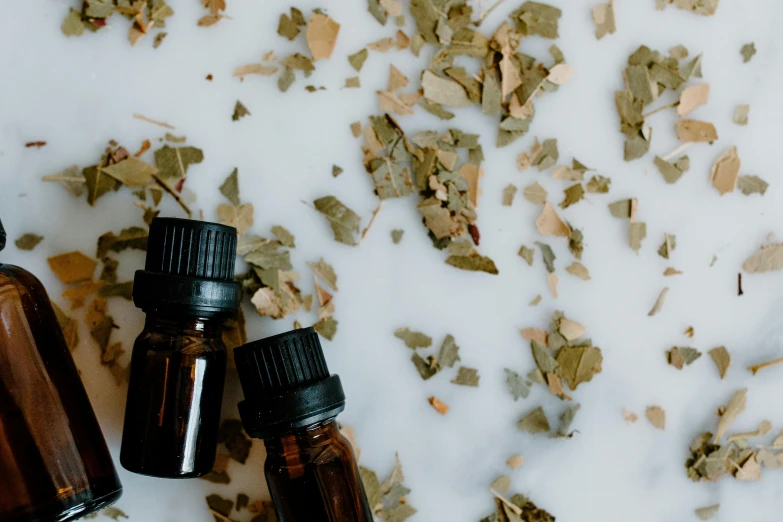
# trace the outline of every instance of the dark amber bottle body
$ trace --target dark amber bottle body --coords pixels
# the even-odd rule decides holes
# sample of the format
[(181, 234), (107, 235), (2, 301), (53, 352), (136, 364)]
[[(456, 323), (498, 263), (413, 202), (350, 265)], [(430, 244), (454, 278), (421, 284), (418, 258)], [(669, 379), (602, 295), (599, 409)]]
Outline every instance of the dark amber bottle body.
[(341, 435), (334, 420), (330, 419), (325, 422), (301, 428), (264, 440), (267, 452), (265, 474), (272, 499), (274, 503), (279, 522), (374, 522), (368, 503), (352, 448), (347, 439)]
[(0, 264), (0, 522), (63, 522), (77, 519), (111, 504), (120, 497), (122, 489), (100, 428), (44, 288), (33, 275), (18, 267)]
[(186, 478), (199, 477), (211, 471), (215, 458), (227, 359), (225, 347), (221, 337), (223, 320), (188, 316), (168, 316), (156, 312), (148, 314), (144, 329), (134, 344), (120, 458), (122, 466), (132, 472), (165, 478)]

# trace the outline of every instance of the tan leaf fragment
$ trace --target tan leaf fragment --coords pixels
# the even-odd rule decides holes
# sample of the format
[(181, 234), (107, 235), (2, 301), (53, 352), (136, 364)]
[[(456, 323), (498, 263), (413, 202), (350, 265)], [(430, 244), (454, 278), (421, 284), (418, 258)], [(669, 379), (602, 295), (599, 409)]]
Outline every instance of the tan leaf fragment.
[(556, 85), (563, 85), (573, 76), (574, 72), (573, 68), (566, 63), (561, 63), (555, 65), (550, 69), (546, 79), (550, 82)]
[(741, 467), (734, 475), (737, 480), (748, 481), (757, 481), (761, 479), (761, 465), (756, 459), (756, 455), (752, 453)]
[(646, 409), (646, 416), (649, 422), (656, 428), (660, 430), (665, 430), (665, 411), (659, 406), (651, 406)]
[(720, 154), (712, 166), (710, 175), (713, 186), (718, 190), (721, 195), (735, 190), (737, 185), (741, 163), (736, 147), (732, 146)]
[(465, 163), (459, 170), (459, 174), (467, 181), (468, 187), (468, 199), (476, 208), (478, 205), (478, 198), (481, 193), (479, 186), (480, 180), (484, 173), (482, 169), (476, 165), (469, 163)]
[(616, 24), (614, 8), (614, 0), (609, 0), (609, 3), (596, 5), (591, 9), (591, 13), (595, 26), (595, 36), (598, 41), (608, 34), (614, 34), (616, 31)]
[(92, 279), (97, 262), (78, 251), (71, 252), (48, 258), (48, 263), (52, 271), (62, 283), (66, 284), (84, 281)]
[(578, 322), (563, 318), (558, 322), (558, 331), (568, 342), (573, 341), (581, 337), (586, 332), (586, 328)]
[(686, 142), (711, 142), (718, 139), (717, 131), (715, 127), (712, 123), (687, 119), (676, 122), (675, 127), (677, 138)]
[(546, 204), (548, 194), (546, 190), (537, 182), (536, 182), (526, 187), (523, 191), (523, 196), (529, 201), (533, 203), (542, 205)]
[(279, 66), (271, 66), (260, 64), (246, 64), (235, 69), (233, 75), (235, 77), (242, 77), (253, 74), (264, 76), (272, 76), (279, 70)]
[(719, 510), (720, 504), (716, 504), (714, 505), (708, 506), (696, 509), (695, 513), (700, 520), (704, 521), (708, 520), (712, 518), (717, 514)]
[(778, 271), (783, 269), (783, 243), (777, 243), (761, 246), (759, 250), (744, 262), (742, 266), (743, 270), (748, 273), (762, 273), (772, 271)]
[(390, 64), (389, 69), (389, 77), (388, 81), (387, 90), (388, 91), (392, 92), (398, 89), (406, 87), (409, 83), (409, 79), (398, 70), (394, 65)]
[(740, 104), (735, 107), (733, 115), (733, 122), (739, 125), (747, 125), (749, 118), (749, 108), (750, 108), (748, 104)]
[(532, 340), (537, 342), (543, 346), (547, 346), (547, 341), (548, 335), (546, 330), (537, 328), (526, 328), (521, 330), (521, 333), (524, 339), (528, 340)]
[(672, 267), (667, 267), (662, 275), (666, 276), (681, 275), (683, 272)]
[(648, 316), (653, 316), (657, 314), (662, 308), (664, 301), (669, 290), (669, 287), (664, 287), (661, 291), (652, 308), (648, 314)]
[(746, 406), (747, 388), (736, 391), (730, 400), (720, 418), (713, 441), (714, 445), (718, 443), (739, 414), (743, 412)]
[(557, 286), (559, 282), (557, 275), (553, 272), (548, 274), (547, 279), (548, 285), (550, 292), (554, 298), (558, 298)]
[(535, 221), (535, 225), (539, 233), (543, 236), (569, 237), (571, 232), (570, 227), (559, 217), (551, 204), (546, 200), (544, 208), (539, 216)]
[(708, 352), (718, 369), (721, 380), (724, 379), (727, 371), (731, 363), (731, 357), (727, 349), (723, 345), (712, 349)]
[(312, 55), (312, 61), (316, 61), (320, 59), (329, 59), (335, 47), (340, 27), (340, 25), (328, 16), (318, 13), (314, 13), (311, 17), (307, 26), (306, 37), (307, 43)]
[(635, 423), (638, 419), (638, 415), (625, 409), (623, 409), (623, 417), (625, 421), (631, 423)]
[(445, 106), (456, 107), (470, 107), (474, 103), (469, 99), (465, 90), (460, 84), (453, 80), (446, 78), (442, 78), (436, 75), (429, 70), (425, 70), (422, 76), (421, 85), (426, 99)]
[(677, 107), (677, 112), (679, 116), (684, 116), (690, 113), (698, 107), (707, 103), (710, 91), (710, 84), (704, 83), (705, 84), (692, 85), (685, 88), (680, 95), (679, 104)]
[(517, 469), (523, 465), (524, 465), (524, 457), (521, 455), (514, 455), (507, 460), (507, 465), (512, 469)]
[(581, 263), (577, 261), (575, 261), (565, 269), (567, 272), (572, 275), (586, 281), (591, 279), (588, 269)]

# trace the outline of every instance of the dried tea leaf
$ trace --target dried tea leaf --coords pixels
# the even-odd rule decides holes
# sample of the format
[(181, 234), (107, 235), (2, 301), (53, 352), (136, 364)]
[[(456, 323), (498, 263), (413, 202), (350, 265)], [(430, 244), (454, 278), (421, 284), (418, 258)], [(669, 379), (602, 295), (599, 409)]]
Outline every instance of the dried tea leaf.
[(549, 245), (540, 242), (536, 242), (540, 249), (541, 249), (543, 261), (548, 272), (553, 273), (555, 269), (554, 264), (556, 257), (554, 253)]
[(28, 251), (32, 251), (41, 241), (45, 238), (36, 234), (30, 233), (26, 233), (19, 237), (15, 242), (16, 247), (21, 250)]
[(404, 230), (400, 229), (395, 229), (390, 232), (392, 233), (391, 234), (392, 240), (394, 244), (398, 244), (400, 243), (402, 239), (404, 234)]
[(421, 79), (421, 85), (426, 99), (434, 103), (452, 107), (470, 107), (472, 103), (463, 87), (458, 83), (450, 79), (439, 77), (429, 70), (425, 70)]
[(332, 168), (332, 176), (336, 178), (337, 177), (345, 171), (338, 165), (333, 165)]
[(307, 43), (311, 53), (313, 61), (330, 58), (335, 46), (339, 31), (340, 25), (328, 16), (318, 13), (314, 13), (311, 17), (307, 26), (306, 37)]
[(75, 283), (92, 279), (97, 263), (98, 262), (77, 251), (71, 252), (48, 258), (47, 260), (51, 270), (60, 280), (64, 284)]
[(157, 168), (135, 157), (131, 156), (117, 163), (104, 167), (98, 167), (101, 172), (110, 176), (119, 182), (131, 188), (144, 187), (152, 181), (152, 175), (158, 173)]
[(573, 68), (568, 63), (560, 63), (555, 65), (549, 70), (549, 74), (547, 75), (546, 80), (556, 85), (563, 85), (573, 76), (574, 72)]
[(515, 22), (517, 29), (521, 34), (526, 36), (533, 35), (539, 35), (543, 37), (553, 39), (558, 38), (558, 22), (562, 14), (561, 10), (553, 6), (528, 0), (519, 8), (509, 15), (511, 19)]
[(733, 115), (733, 122), (739, 125), (748, 125), (749, 105), (745, 104), (741, 104), (736, 106)]
[(683, 271), (680, 271), (672, 267), (667, 267), (667, 269), (665, 270), (663, 275), (666, 276), (681, 275)]
[(599, 40), (608, 34), (614, 34), (616, 31), (616, 25), (614, 9), (614, 0), (609, 0), (609, 3), (596, 5), (591, 9), (591, 13), (595, 26), (595, 37)]
[(502, 205), (507, 206), (511, 206), (514, 198), (518, 190), (516, 186), (511, 183), (504, 188), (503, 192), (502, 201)]
[(623, 416), (625, 421), (630, 423), (634, 423), (638, 420), (638, 416), (635, 413), (627, 411), (628, 410), (623, 409)]
[(339, 322), (330, 316), (322, 319), (313, 325), (313, 327), (320, 335), (329, 340), (333, 339), (336, 333), (338, 323)]
[(654, 163), (664, 178), (667, 183), (672, 184), (679, 180), (683, 173), (688, 170), (690, 165), (688, 156), (684, 156), (672, 164), (659, 156), (655, 156)]
[(543, 433), (548, 433), (551, 429), (547, 418), (543, 409), (544, 408), (540, 406), (526, 414), (517, 422), (517, 426), (521, 431), (525, 431), (532, 434)]
[(421, 332), (413, 331), (405, 327), (399, 328), (394, 332), (395, 337), (402, 339), (409, 348), (413, 349), (430, 347), (432, 344), (432, 338)]
[(751, 59), (756, 53), (755, 44), (752, 42), (744, 44), (739, 51), (743, 58), (743, 63), (748, 63)]
[(334, 236), (336, 241), (352, 246), (359, 245), (356, 236), (360, 231), (360, 219), (358, 215), (339, 201), (333, 196), (325, 196), (314, 201), (315, 208), (329, 220)]
[(662, 257), (666, 259), (670, 259), (672, 253), (676, 247), (676, 236), (666, 233), (665, 236), (664, 241), (661, 245), (658, 250), (658, 254)]
[(594, 176), (593, 175), (586, 185), (586, 191), (589, 193), (608, 193), (610, 188), (611, 180), (610, 178), (598, 175)]
[(100, 511), (101, 515), (105, 516), (112, 519), (116, 521), (122, 518), (129, 519), (128, 515), (120, 509), (114, 506), (110, 506), (105, 508)]
[(739, 470), (735, 473), (735, 477), (737, 480), (752, 481), (758, 481), (761, 477), (761, 467), (754, 454), (752, 452), (748, 458)]
[(242, 118), (251, 114), (249, 110), (238, 100), (237, 100), (232, 116), (232, 121), (237, 121)]
[(307, 263), (311, 270), (323, 280), (333, 291), (337, 291), (337, 276), (332, 266), (326, 262), (322, 257), (318, 262), (309, 262)]
[(696, 120), (680, 120), (675, 124), (675, 128), (678, 139), (687, 142), (711, 142), (718, 139), (717, 132), (713, 124)]
[(759, 177), (754, 175), (743, 175), (738, 177), (737, 188), (745, 195), (750, 195), (756, 193), (764, 195), (769, 185), (768, 183)]
[(712, 166), (710, 175), (712, 184), (719, 192), (722, 195), (729, 192), (733, 192), (737, 186), (739, 173), (741, 164), (736, 147), (732, 146), (720, 154)]
[(86, 180), (79, 166), (73, 165), (56, 174), (45, 176), (42, 179), (49, 182), (58, 182), (70, 192), (74, 196), (80, 196), (84, 193), (86, 186)]
[(666, 352), (668, 363), (676, 368), (681, 370), (686, 365), (690, 365), (702, 355), (697, 349), (690, 347), (673, 347), (672, 349)]
[(700, 520), (704, 521), (712, 519), (719, 511), (720, 504), (717, 504), (696, 509), (695, 513)]
[(577, 403), (568, 407), (560, 417), (560, 423), (554, 437), (565, 438), (571, 438), (574, 433), (570, 428), (580, 408), (580, 404)]
[(582, 200), (584, 197), (585, 192), (583, 186), (579, 183), (577, 183), (568, 188), (564, 190), (564, 197), (563, 201), (558, 205), (564, 209)]
[(456, 344), (455, 339), (452, 335), (448, 334), (444, 339), (439, 352), (436, 362), (437, 368), (453, 367), (456, 362), (460, 361), (459, 352), (459, 346)]
[(548, 139), (543, 141), (537, 151), (533, 156), (531, 162), (532, 165), (537, 166), (539, 171), (543, 171), (555, 165), (559, 158), (559, 154), (556, 139)]
[(66, 37), (75, 36), (81, 36), (84, 32), (85, 28), (87, 27), (82, 19), (82, 13), (70, 7), (69, 13), (61, 25), (61, 30)]
[(559, 366), (562, 377), (567, 381), (568, 387), (572, 390), (576, 390), (581, 383), (591, 381), (594, 375), (601, 372), (603, 359), (600, 348), (583, 344), (578, 346), (565, 346), (559, 349), (556, 360)]
[(562, 318), (557, 323), (558, 332), (568, 341), (573, 341), (585, 334), (586, 328), (578, 322), (564, 318)]
[(105, 173), (97, 166), (93, 166), (82, 169), (82, 174), (85, 180), (85, 184), (87, 189), (87, 199), (89, 204), (93, 206), (99, 197), (113, 190), (117, 190), (121, 187), (121, 183)]
[(544, 208), (539, 216), (535, 221), (535, 224), (538, 231), (542, 236), (546, 236), (569, 237), (571, 231), (567, 224), (561, 220), (550, 203), (546, 200)]
[(706, 104), (709, 98), (710, 86), (707, 82), (703, 84), (693, 85), (687, 87), (681, 92), (677, 109), (678, 115), (682, 117), (690, 113), (698, 107)]
[(546, 204), (548, 194), (546, 190), (537, 182), (536, 182), (526, 187), (523, 191), (523, 196), (529, 201), (535, 204), (539, 204), (543, 205)]
[(451, 381), (451, 383), (464, 386), (477, 387), (479, 386), (479, 381), (480, 377), (477, 369), (466, 367), (460, 365), (457, 376)]
[(589, 271), (585, 266), (575, 260), (574, 262), (566, 268), (567, 272), (581, 279), (586, 281), (591, 279)]
[(660, 430), (665, 430), (665, 411), (659, 406), (651, 406), (646, 409), (646, 416), (649, 422), (656, 428)]
[(223, 224), (236, 228), (239, 235), (244, 235), (253, 224), (254, 220), (254, 208), (252, 204), (248, 203), (237, 206), (221, 204), (217, 208), (218, 221)]
[(763, 245), (754, 255), (753, 255), (744, 262), (742, 266), (743, 270), (748, 273), (761, 273), (771, 271), (777, 271), (783, 269), (783, 243)]
[(717, 444), (740, 413), (742, 413), (746, 406), (746, 402), (747, 388), (736, 391), (730, 400), (720, 418), (713, 441), (713, 444)]
[(557, 275), (553, 271), (547, 275), (547, 281), (550, 292), (554, 298), (558, 298), (557, 286), (559, 282)]
[(295, 81), (296, 77), (292, 69), (288, 67), (286, 67), (278, 78), (278, 87), (281, 92), (287, 92), (287, 91)]
[(507, 388), (515, 401), (521, 398), (525, 398), (529, 395), (530, 389), (530, 384), (522, 376), (510, 369), (504, 368), (506, 379), (505, 379)]
[(428, 401), (435, 410), (442, 415), (446, 415), (449, 410), (449, 406), (436, 397), (434, 396), (428, 397)]
[(166, 145), (154, 152), (155, 163), (159, 170), (159, 177), (168, 184), (175, 184), (180, 180), (185, 177), (190, 165), (201, 163), (204, 157), (202, 150), (194, 147), (171, 147)]
[(103, 297), (122, 297), (130, 301), (132, 300), (133, 281), (126, 281), (128, 282), (115, 283), (102, 285), (99, 290), (99, 294)]
[(559, 369), (559, 364), (546, 347), (534, 340), (531, 340), (531, 350), (535, 361), (539, 369), (543, 374), (556, 373)]
[(423, 380), (427, 380), (433, 376), (437, 373), (439, 369), (432, 363), (432, 357), (430, 356), (427, 361), (418, 354), (414, 352), (412, 355), (411, 360), (416, 368), (420, 375)]
[(468, 255), (451, 255), (446, 259), (446, 263), (457, 268), (464, 270), (485, 272), (496, 276), (499, 272), (493, 260), (488, 257), (480, 255), (476, 252), (473, 252)]
[(252, 446), (252, 440), (244, 433), (241, 421), (234, 419), (225, 419), (222, 424), (218, 432), (218, 442), (224, 445), (228, 451), (231, 458), (241, 464), (245, 464)]
[(233, 76), (243, 78), (248, 75), (255, 74), (263, 76), (272, 76), (279, 70), (279, 66), (271, 66), (260, 64), (248, 64), (237, 67), (234, 71)]
[(629, 245), (634, 251), (638, 252), (641, 247), (641, 241), (646, 238), (646, 223), (642, 222), (631, 222), (629, 230)]
[(608, 205), (611, 214), (615, 217), (623, 219), (633, 219), (633, 211), (637, 204), (636, 198), (631, 198), (617, 201)]
[(504, 475), (493, 481), (490, 486), (491, 490), (497, 491), (503, 493), (507, 493), (511, 485), (511, 480), (509, 476)]
[(368, 10), (373, 17), (382, 25), (385, 25), (387, 21), (388, 13), (386, 9), (382, 6), (382, 2), (379, 0), (368, 0)]
[(518, 255), (524, 259), (528, 264), (530, 266), (532, 266), (534, 259), (534, 250), (524, 245), (522, 245), (518, 251)]
[(670, 287), (664, 287), (661, 291), (654, 304), (654, 305), (648, 314), (648, 316), (653, 316), (657, 314), (661, 310)]

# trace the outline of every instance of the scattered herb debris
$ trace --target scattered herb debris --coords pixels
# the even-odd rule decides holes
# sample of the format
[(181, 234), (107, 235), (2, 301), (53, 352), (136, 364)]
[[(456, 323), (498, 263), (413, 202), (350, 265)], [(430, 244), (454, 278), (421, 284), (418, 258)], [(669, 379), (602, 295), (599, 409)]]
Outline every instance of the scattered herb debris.
[(507, 464), (511, 469), (517, 469), (522, 466), (524, 465), (524, 457), (521, 455), (514, 455), (508, 459)]
[(591, 14), (595, 27), (595, 37), (599, 40), (608, 34), (614, 34), (617, 30), (616, 25), (614, 7), (614, 0), (609, 0), (609, 2), (604, 4), (598, 4), (591, 9)]
[(704, 521), (712, 519), (718, 512), (721, 504), (717, 504), (696, 509), (695, 513), (700, 520)]
[(543, 407), (540, 406), (527, 413), (517, 422), (517, 426), (521, 431), (525, 431), (532, 434), (543, 433), (548, 433), (551, 429), (545, 413)]
[(768, 183), (759, 177), (754, 175), (742, 175), (738, 177), (737, 184), (737, 188), (745, 195), (757, 194), (764, 195), (769, 185)]
[(334, 235), (335, 240), (350, 246), (354, 246), (358, 245), (357, 235), (360, 231), (360, 219), (358, 215), (333, 196), (325, 196), (314, 201), (315, 208), (328, 219)]
[(412, 349), (425, 348), (432, 346), (432, 338), (421, 332), (412, 331), (407, 328), (400, 328), (394, 331), (394, 336), (405, 341), (406, 346)]
[(750, 42), (743, 45), (740, 50), (740, 55), (741, 53), (743, 59), (743, 63), (748, 63), (756, 53), (756, 48), (754, 43)]
[(739, 125), (743, 125), (743, 126), (748, 124), (750, 106), (746, 104), (741, 104), (736, 106), (733, 115), (733, 122)]
[(405, 499), (410, 490), (402, 484), (405, 480), (400, 459), (397, 454), (395, 466), (391, 473), (383, 482), (379, 481), (375, 472), (360, 465), (360, 473), (370, 508), (374, 515), (387, 522), (402, 522), (417, 512)]
[(668, 293), (670, 287), (664, 287), (661, 291), (652, 308), (648, 314), (648, 316), (653, 316), (657, 314), (662, 309), (666, 296)]
[(41, 241), (43, 241), (44, 237), (36, 234), (30, 233), (26, 233), (19, 237), (15, 242), (16, 247), (21, 250), (30, 251), (34, 249)]
[(251, 114), (249, 110), (239, 101), (237, 101), (232, 116), (232, 121), (237, 121), (242, 118)]
[(778, 358), (776, 359), (748, 367), (748, 370), (752, 372), (754, 376), (759, 370), (779, 364), (783, 363), (783, 358)]
[(478, 387), (480, 377), (477, 369), (466, 367), (461, 365), (458, 370), (458, 374), (451, 382), (458, 385), (474, 387)]
[(723, 345), (712, 349), (708, 352), (718, 369), (721, 380), (724, 379), (731, 362), (731, 357), (727, 349)]
[(690, 365), (702, 355), (697, 349), (690, 347), (673, 347), (672, 349), (666, 352), (668, 363), (676, 368), (680, 370), (686, 365)]
[(783, 269), (783, 243), (775, 243), (777, 244), (762, 245), (759, 250), (744, 262), (742, 266), (744, 271), (751, 274), (756, 273), (762, 273), (772, 271), (778, 271)]
[(651, 406), (646, 409), (646, 416), (649, 422), (656, 428), (660, 430), (665, 430), (665, 411), (659, 406)]
[(516, 186), (511, 183), (504, 188), (502, 196), (502, 204), (505, 206), (511, 206), (514, 198), (518, 190)]
[(400, 229), (395, 229), (391, 231), (391, 237), (394, 244), (398, 244), (400, 243), (402, 239), (404, 234), (404, 230)]

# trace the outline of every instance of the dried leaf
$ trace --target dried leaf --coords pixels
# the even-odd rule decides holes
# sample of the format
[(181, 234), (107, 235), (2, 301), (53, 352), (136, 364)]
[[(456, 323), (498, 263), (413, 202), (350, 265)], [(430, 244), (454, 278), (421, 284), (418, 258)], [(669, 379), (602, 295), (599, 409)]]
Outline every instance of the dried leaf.
[(505, 368), (504, 370), (506, 377), (506, 385), (510, 393), (515, 401), (521, 398), (525, 398), (529, 395), (530, 389), (530, 384), (520, 375), (512, 370)]
[(244, 235), (253, 224), (254, 220), (254, 208), (252, 204), (248, 203), (237, 206), (221, 204), (217, 208), (218, 221), (223, 224), (236, 228), (239, 235)]
[(547, 272), (552, 273), (555, 271), (554, 262), (556, 258), (554, 253), (549, 245), (540, 242), (536, 242), (540, 249), (541, 249), (543, 261), (547, 270)]
[(249, 110), (237, 99), (232, 117), (232, 121), (237, 121), (242, 118), (251, 114)]
[(690, 365), (703, 354), (694, 348), (688, 347), (673, 347), (672, 349), (666, 352), (668, 363), (676, 368), (681, 370), (686, 365)]
[(521, 431), (525, 431), (532, 434), (543, 433), (548, 433), (551, 429), (543, 408), (540, 406), (526, 414), (517, 422), (517, 426)]
[(698, 107), (706, 104), (709, 98), (710, 86), (707, 82), (706, 84), (692, 85), (685, 88), (680, 95), (679, 104), (677, 107), (677, 112), (680, 117), (689, 114)]
[(338, 323), (339, 322), (330, 316), (322, 319), (313, 325), (313, 327), (320, 335), (329, 340), (333, 339), (336, 333)]
[(75, 283), (92, 279), (97, 263), (98, 262), (77, 251), (71, 252), (48, 258), (47, 260), (51, 270), (60, 280), (64, 284)]
[(589, 193), (608, 193), (610, 188), (611, 180), (610, 178), (598, 175), (591, 178), (586, 185), (586, 191)]
[(313, 61), (330, 58), (335, 46), (339, 31), (340, 25), (329, 17), (315, 12), (311, 17), (307, 26), (306, 37), (308, 46), (312, 55)]
[(233, 76), (242, 78), (248, 75), (255, 74), (263, 76), (272, 76), (279, 70), (279, 66), (271, 66), (260, 64), (248, 64), (236, 68), (234, 71)]
[(166, 145), (154, 152), (155, 163), (159, 170), (159, 176), (165, 183), (176, 185), (181, 179), (185, 177), (189, 168), (193, 164), (197, 164), (202, 162), (204, 157), (202, 150), (194, 147), (171, 147)]
[(514, 198), (518, 190), (516, 186), (511, 183), (504, 188), (502, 198), (502, 204), (505, 206), (511, 206)]
[(318, 262), (309, 262), (307, 263), (311, 270), (323, 280), (333, 291), (337, 291), (337, 276), (332, 266), (326, 262), (322, 257)]
[(683, 173), (689, 169), (690, 165), (688, 156), (683, 156), (675, 162), (671, 163), (658, 156), (654, 157), (654, 163), (664, 178), (667, 183), (672, 184), (679, 180)]
[(769, 185), (768, 183), (759, 177), (754, 175), (743, 175), (738, 177), (737, 188), (745, 195), (750, 195), (756, 193), (764, 195)]
[(452, 368), (454, 364), (460, 360), (459, 353), (459, 346), (456, 344), (455, 339), (452, 335), (448, 334), (444, 339), (439, 352), (436, 362), (437, 367), (441, 369), (447, 367)]
[(524, 457), (520, 455), (515, 455), (508, 459), (506, 463), (510, 468), (515, 470), (524, 465)]
[(391, 234), (392, 240), (394, 244), (398, 244), (400, 243), (402, 239), (404, 234), (404, 230), (400, 229), (395, 229), (390, 232), (392, 233)]
[(238, 178), (238, 169), (235, 168), (219, 188), (220, 192), (235, 206), (239, 206), (240, 204)]
[(749, 109), (749, 105), (745, 104), (741, 104), (736, 106), (733, 115), (733, 122), (739, 125), (748, 125)]
[(518, 255), (524, 259), (528, 264), (530, 266), (532, 266), (534, 259), (534, 250), (524, 245), (522, 245), (518, 251)]
[(456, 107), (468, 107), (472, 105), (463, 87), (458, 83), (450, 79), (440, 77), (436, 75), (429, 70), (425, 70), (422, 76), (421, 83), (425, 98), (432, 102), (447, 106)]
[(656, 428), (660, 430), (665, 430), (665, 411), (659, 406), (651, 406), (646, 409), (646, 416), (649, 422)]
[(270, 229), (280, 243), (284, 246), (288, 248), (295, 248), (295, 237), (288, 230), (281, 226), (274, 226)]
[(589, 271), (585, 266), (578, 262), (575, 261), (565, 269), (567, 272), (581, 279), (586, 281), (591, 279)]
[(152, 175), (158, 173), (158, 169), (151, 165), (135, 157), (131, 156), (117, 163), (104, 167), (98, 169), (103, 173), (131, 188), (135, 188), (144, 187), (152, 181)]
[(652, 308), (648, 314), (648, 316), (653, 316), (657, 314), (661, 310), (664, 303), (665, 298), (668, 293), (669, 289), (668, 287), (664, 287), (661, 291)]
[(710, 175), (712, 184), (719, 192), (722, 195), (729, 192), (733, 192), (737, 186), (739, 173), (741, 164), (736, 147), (732, 146), (720, 154), (712, 166)]
[(583, 199), (585, 194), (583, 186), (579, 183), (577, 183), (568, 188), (564, 190), (564, 198), (559, 206), (564, 209), (575, 204)]
[(449, 406), (436, 397), (432, 396), (427, 400), (430, 404), (436, 411), (442, 415), (446, 415), (449, 410)]
[(32, 251), (41, 241), (45, 238), (36, 234), (31, 233), (27, 233), (19, 237), (15, 242), (16, 247), (21, 250), (28, 251)]
[(755, 44), (752, 42), (744, 44), (739, 51), (743, 58), (743, 63), (746, 63), (750, 61), (752, 57), (756, 54)]
[(493, 260), (488, 257), (480, 255), (476, 252), (473, 252), (468, 255), (451, 255), (446, 259), (446, 263), (457, 268), (464, 270), (485, 272), (496, 276), (499, 272)]
[(731, 398), (720, 418), (713, 441), (713, 444), (717, 444), (737, 417), (737, 416), (743, 412), (746, 406), (746, 402), (747, 388), (737, 391)]
[(719, 510), (720, 504), (716, 504), (710, 506), (699, 508), (695, 510), (695, 513), (699, 519), (704, 521), (709, 520), (717, 514)]
[(608, 205), (611, 214), (615, 217), (623, 219), (633, 219), (633, 211), (637, 204), (636, 198), (631, 198), (617, 201)]
[(742, 267), (745, 272), (750, 273), (762, 273), (770, 271), (777, 271), (783, 269), (783, 243), (763, 245), (754, 255), (753, 255), (744, 262)]
[(59, 173), (42, 177), (43, 181), (54, 182), (58, 182), (64, 187), (73, 195), (78, 197), (84, 193), (86, 186), (86, 180), (79, 166), (73, 165)]
[(608, 34), (614, 34), (616, 31), (616, 25), (614, 9), (614, 0), (609, 0), (609, 3), (596, 5), (591, 9), (591, 13), (595, 26), (595, 37), (599, 40)]
[(646, 238), (646, 223), (642, 222), (631, 222), (629, 230), (629, 245), (634, 251), (638, 252), (641, 247), (641, 241)]
[(560, 423), (554, 437), (565, 438), (571, 438), (574, 432), (569, 430), (580, 408), (580, 404), (574, 404), (567, 408), (560, 417)]
[(601, 372), (603, 359), (600, 348), (583, 344), (578, 346), (564, 346), (558, 351), (556, 360), (559, 366), (561, 375), (568, 382), (568, 387), (572, 390), (576, 390), (581, 383), (591, 381), (594, 375)]
[(523, 196), (529, 201), (535, 204), (546, 204), (548, 194), (546, 190), (537, 182), (536, 182), (526, 187), (523, 191)]
[(638, 420), (638, 416), (635, 413), (627, 411), (628, 410), (623, 409), (623, 416), (625, 421), (630, 423), (634, 423)]
[(761, 477), (761, 467), (756, 458), (755, 454), (751, 453), (748, 458), (739, 470), (735, 473), (735, 477), (737, 480), (750, 481), (758, 481)]
[(474, 387), (478, 387), (480, 377), (477, 369), (467, 367), (463, 366), (460, 366), (457, 375), (451, 382), (458, 385)]
[(717, 132), (713, 124), (696, 120), (680, 120), (675, 124), (675, 128), (678, 139), (687, 142), (711, 142), (718, 139)]
[(360, 217), (333, 196), (325, 196), (314, 201), (315, 208), (326, 217), (329, 221), (336, 241), (352, 246), (359, 245), (356, 236), (360, 231)]
[(394, 331), (395, 338), (396, 337), (403, 340), (408, 347), (412, 349), (425, 348), (432, 345), (432, 338), (421, 332), (412, 331), (407, 328), (400, 328)]
[(520, 33), (526, 36), (533, 35), (539, 35), (546, 38), (558, 38), (558, 22), (562, 14), (561, 10), (555, 7), (545, 4), (528, 0), (519, 8), (509, 15), (516, 23), (517, 29)]
[(570, 233), (570, 229), (566, 223), (561, 220), (550, 203), (546, 200), (544, 208), (538, 218), (535, 220), (535, 224), (538, 231), (542, 236), (548, 236), (569, 237)]
[(70, 7), (69, 13), (61, 25), (61, 30), (66, 37), (75, 36), (81, 36), (84, 32), (86, 26), (82, 19), (82, 14), (78, 11)]
[(664, 241), (661, 245), (658, 250), (658, 254), (662, 257), (666, 259), (670, 259), (672, 254), (676, 247), (676, 236), (666, 233), (665, 236)]

